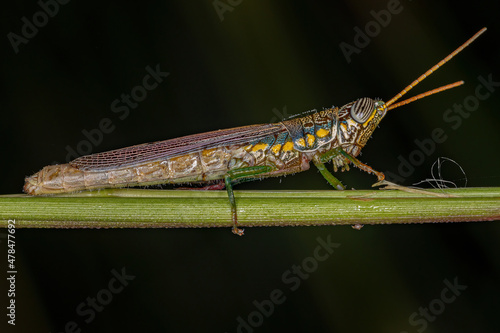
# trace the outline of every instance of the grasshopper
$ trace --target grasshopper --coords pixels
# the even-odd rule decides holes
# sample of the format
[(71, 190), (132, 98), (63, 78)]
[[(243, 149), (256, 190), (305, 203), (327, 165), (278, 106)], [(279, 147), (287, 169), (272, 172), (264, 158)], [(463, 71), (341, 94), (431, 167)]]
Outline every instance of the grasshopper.
[(25, 180), (24, 191), (31, 195), (43, 195), (105, 188), (152, 185), (157, 184), (204, 184), (203, 189), (226, 189), (230, 203), (233, 225), (233, 234), (244, 235), (237, 223), (237, 211), (233, 188), (236, 184), (257, 179), (287, 175), (308, 170), (311, 162), (317, 167), (322, 175), (335, 189), (342, 190), (345, 186), (326, 168), (325, 163), (332, 162), (334, 171), (339, 169), (348, 170), (351, 163), (360, 169), (376, 176), (379, 182), (384, 180), (385, 176), (356, 158), (381, 121), (389, 111), (427, 96), (461, 85), (463, 80), (440, 87), (396, 103), (405, 94), (470, 44), (487, 29), (483, 28), (458, 48), (419, 77), (387, 102), (381, 100), (364, 97), (340, 107), (333, 107), (304, 116), (270, 124), (253, 125), (214, 131), (124, 148), (80, 157), (66, 164), (47, 166)]

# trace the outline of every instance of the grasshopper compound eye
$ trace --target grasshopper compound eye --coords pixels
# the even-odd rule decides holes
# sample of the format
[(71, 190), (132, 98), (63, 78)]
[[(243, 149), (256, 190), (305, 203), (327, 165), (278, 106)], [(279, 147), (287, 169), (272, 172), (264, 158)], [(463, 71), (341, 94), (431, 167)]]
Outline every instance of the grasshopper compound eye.
[(368, 120), (375, 110), (375, 102), (373, 99), (364, 97), (357, 100), (352, 106), (350, 112), (351, 118), (357, 122), (363, 124)]

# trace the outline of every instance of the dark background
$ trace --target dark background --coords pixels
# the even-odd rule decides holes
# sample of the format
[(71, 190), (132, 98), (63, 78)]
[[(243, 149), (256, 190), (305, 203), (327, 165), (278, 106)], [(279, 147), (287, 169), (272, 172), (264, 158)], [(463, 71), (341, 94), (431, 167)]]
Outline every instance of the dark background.
[[(500, 82), (498, 9), (489, 1), (401, 1), (402, 10), (348, 63), (339, 46), (342, 41), (354, 45), (355, 26), (361, 28), (374, 19), (370, 12), (386, 9), (389, 1), (332, 2), (244, 0), (219, 16), (211, 1), (170, 1), (143, 3), (70, 1), (15, 53), (6, 35), (10, 32), (20, 35), (24, 16), (31, 19), (42, 8), (34, 0), (5, 3), (1, 15), (3, 39), (1, 106), (2, 178), (0, 194), (21, 193), (24, 177), (55, 161), (66, 162), (68, 147), (76, 148), (103, 118), (110, 118), (115, 128), (91, 149), (96, 152), (222, 128), (278, 121), (283, 117), (315, 108), (339, 106), (363, 96), (387, 100), (484, 26), (489, 29), (482, 37), (409, 94), (415, 94), (462, 79), (463, 86), (390, 112), (366, 147), (360, 159), (378, 170), (398, 174), (399, 161), (418, 149), (414, 141), (428, 139), (434, 128), (442, 128), (448, 137), (400, 184), (411, 185), (431, 176), (431, 166), (440, 156), (454, 159), (466, 173), (468, 187), (500, 186), (499, 157), (500, 91), (495, 91), (455, 130), (442, 118), (445, 111), (474, 93), (480, 75)], [(257, 308), (253, 302), (268, 300), (272, 291), (279, 288), (286, 300), (252, 330), (256, 332), (458, 332), (499, 332), (500, 224), (492, 222), (475, 223), (377, 226), (365, 226), (360, 232), (348, 227), (248, 228), (245, 237), (234, 237), (228, 229), (170, 230), (17, 230), (17, 322), (15, 332), (63, 332), (67, 322), (74, 321), (83, 332), (237, 332), (238, 316), (246, 319)], [(141, 83), (148, 66), (170, 73), (124, 120), (111, 110), (111, 102)], [(114, 271), (123, 269), (135, 278), (88, 323), (75, 311), (78, 305), (107, 288)], [(313, 254), (320, 237), (342, 245), (293, 291), (281, 275)], [(290, 177), (243, 184), (236, 189), (330, 189), (323, 178), (313, 170)], [(354, 170), (337, 176), (350, 188), (368, 189), (375, 177)], [(442, 310), (439, 306), (445, 279), (453, 283), (454, 279), (468, 288)], [(431, 304), (440, 313), (425, 324), (410, 322), (408, 317)], [(444, 164), (442, 177), (464, 187), (464, 177), (456, 165)], [(2, 251), (6, 254), (5, 238), (0, 238)], [(6, 321), (3, 310), (1, 328)]]

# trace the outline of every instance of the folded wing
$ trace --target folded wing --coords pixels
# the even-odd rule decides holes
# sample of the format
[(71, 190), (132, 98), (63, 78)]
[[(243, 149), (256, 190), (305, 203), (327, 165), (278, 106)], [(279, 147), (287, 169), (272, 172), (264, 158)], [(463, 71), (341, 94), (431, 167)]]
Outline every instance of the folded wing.
[(285, 131), (287, 129), (280, 123), (273, 124), (263, 124), (246, 126), (214, 131), (186, 136), (163, 141), (148, 143), (80, 157), (68, 163), (76, 168), (86, 171), (97, 171), (112, 168), (132, 167), (145, 162), (163, 160), (205, 149), (214, 148), (220, 146), (228, 146), (238, 144), (243, 144)]

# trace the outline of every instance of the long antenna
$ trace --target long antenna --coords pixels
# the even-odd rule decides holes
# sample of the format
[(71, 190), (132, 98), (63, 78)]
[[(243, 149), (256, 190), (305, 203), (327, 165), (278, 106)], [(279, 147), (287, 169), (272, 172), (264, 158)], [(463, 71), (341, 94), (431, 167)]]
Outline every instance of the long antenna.
[[(385, 107), (388, 107), (399, 99), (419, 83), (425, 79), (426, 77), (430, 75), (439, 68), (460, 52), (488, 29), (484, 27), (462, 45), (423, 74), (404, 89), (385, 104)], [(418, 97), (421, 98), (437, 92), (452, 88), (460, 84), (452, 84), (439, 88), (435, 89), (426, 93), (414, 97)], [(407, 104), (414, 100), (406, 100), (409, 102), (402, 104), (400, 102), (398, 106), (402, 105)], [(396, 107), (391, 107), (389, 109), (393, 109)], [(420, 96), (424, 94), (426, 96)]]
[(425, 92), (415, 96), (392, 105), (386, 109), (390, 110), (394, 109), (399, 107), (410, 103), (433, 94), (441, 92), (461, 85), (464, 84), (464, 81), (460, 81), (453, 83)]

